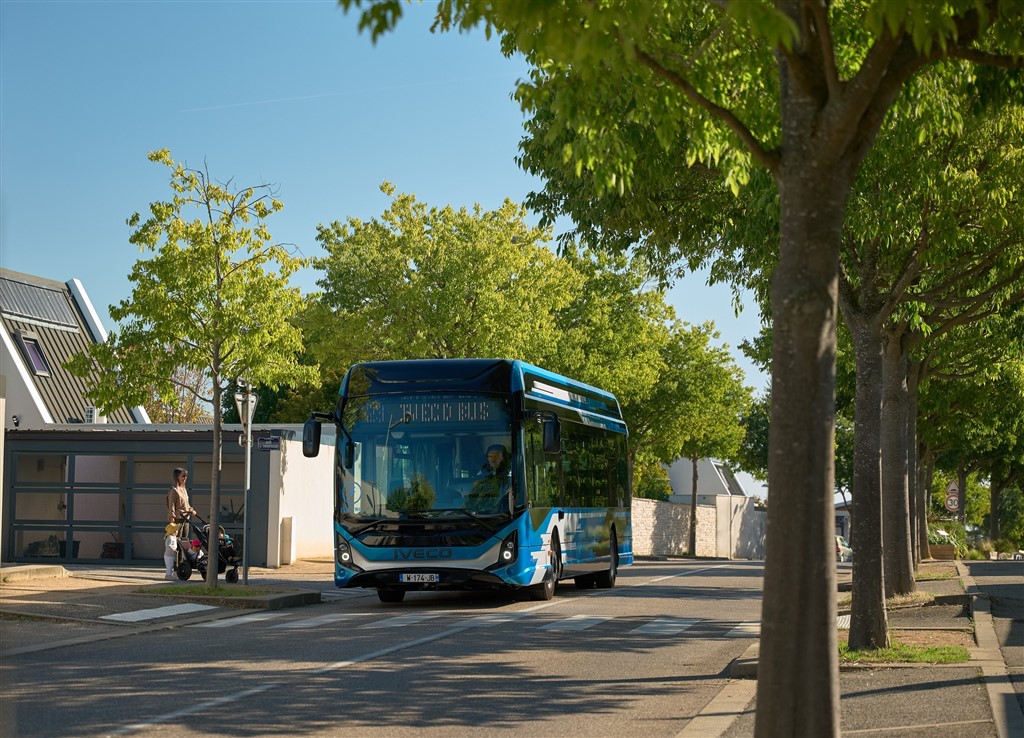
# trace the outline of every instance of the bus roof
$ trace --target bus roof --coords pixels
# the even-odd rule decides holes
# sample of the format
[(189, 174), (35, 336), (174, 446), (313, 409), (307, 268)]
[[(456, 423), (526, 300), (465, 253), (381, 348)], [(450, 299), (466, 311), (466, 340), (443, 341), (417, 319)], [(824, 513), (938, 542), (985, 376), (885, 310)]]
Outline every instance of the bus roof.
[(340, 393), (352, 395), (439, 391), (443, 392), (480, 391), (507, 394), (519, 392), (541, 402), (579, 409), (592, 413), (621, 420), (621, 410), (615, 397), (611, 393), (519, 360), (497, 359), (418, 359), (358, 363), (350, 368), (341, 385)]

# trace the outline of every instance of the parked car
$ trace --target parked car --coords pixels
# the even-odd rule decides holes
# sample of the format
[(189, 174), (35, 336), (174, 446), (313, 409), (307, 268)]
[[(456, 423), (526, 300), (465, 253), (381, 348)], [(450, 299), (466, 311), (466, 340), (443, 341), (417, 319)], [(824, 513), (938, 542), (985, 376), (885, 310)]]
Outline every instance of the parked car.
[(835, 536), (836, 548), (836, 558), (837, 562), (848, 562), (852, 561), (853, 554), (853, 550), (843, 536)]

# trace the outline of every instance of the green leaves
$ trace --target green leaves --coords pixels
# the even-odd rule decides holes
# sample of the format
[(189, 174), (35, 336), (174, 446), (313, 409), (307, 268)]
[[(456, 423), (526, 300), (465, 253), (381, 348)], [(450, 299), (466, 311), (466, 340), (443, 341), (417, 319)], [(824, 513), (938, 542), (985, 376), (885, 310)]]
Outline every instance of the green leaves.
[(126, 221), (133, 229), (129, 241), (151, 255), (135, 263), (128, 278), (134, 286), (131, 298), (110, 309), (118, 324), (108, 341), (73, 361), (74, 371), (90, 379), (90, 396), (107, 409), (123, 404), (139, 404), (154, 392), (166, 400), (176, 399), (181, 366), (200, 371), (208, 382), (192, 382), (186, 388), (208, 404), (229, 378), (244, 376), (253, 382), (274, 386), (313, 379), (314, 369), (298, 365), (296, 358), (302, 347), (301, 333), (290, 323), (302, 303), (298, 290), (287, 286), (289, 276), (304, 263), (273, 243), (263, 220), (283, 207), (266, 184), (234, 191), (213, 183), (207, 171), (191, 170), (173, 161), (167, 149), (150, 153), (149, 160), (168, 166), (173, 199), (151, 203), (147, 220), (137, 213)]
[(497, 211), (428, 207), (410, 195), (396, 194), (387, 182), (381, 189), (393, 196), (392, 206), (379, 218), (365, 223), (355, 219), (319, 227), (318, 239), (329, 255), (313, 263), (326, 274), (319, 282), (324, 291), (319, 301), (338, 333), (337, 351), (322, 345), (321, 361), (346, 366), (358, 360), (393, 358), (506, 356), (536, 361), (551, 353), (555, 334), (555, 314), (579, 289), (580, 279), (545, 247), (551, 233), (527, 225), (524, 209), (508, 201)]

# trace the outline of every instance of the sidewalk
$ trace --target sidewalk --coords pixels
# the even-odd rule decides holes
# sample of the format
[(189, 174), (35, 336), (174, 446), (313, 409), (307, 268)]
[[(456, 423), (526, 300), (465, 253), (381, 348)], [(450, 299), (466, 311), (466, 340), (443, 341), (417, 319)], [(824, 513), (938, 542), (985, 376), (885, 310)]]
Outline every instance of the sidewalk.
[[(970, 655), (969, 662), (960, 664), (840, 665), (841, 734), (899, 738), (941, 735), (945, 738), (1017, 738), (1024, 735), (1024, 712), (1008, 676), (1008, 671), (992, 622), (988, 598), (960, 562), (923, 563), (922, 572), (955, 565), (957, 578), (950, 580), (919, 581), (918, 589), (936, 595), (936, 605), (889, 610), (889, 629), (923, 645), (966, 645)], [(754, 735), (756, 675), (759, 644), (754, 644), (734, 663), (731, 675), (734, 680), (676, 738), (747, 738)], [(849, 570), (840, 575), (840, 598), (849, 582)], [(975, 636), (963, 642), (965, 631)]]
[[(922, 565), (924, 572), (955, 566), (956, 578), (919, 582), (918, 588), (933, 594), (941, 604), (889, 611), (890, 630), (912, 634), (921, 645), (966, 644), (971, 656), (967, 664), (844, 666), (840, 672), (842, 734), (900, 738), (941, 735), (945, 738), (1017, 738), (1024, 735), (1024, 713), (1010, 679), (994, 626), (987, 597), (961, 562), (935, 562)], [(46, 631), (60, 630), (62, 640), (74, 635), (76, 622), (94, 638), (121, 635), (125, 624), (95, 625), (99, 614), (168, 604), (166, 597), (145, 594), (147, 585), (165, 584), (162, 567), (16, 566), (0, 567), (0, 613), (36, 619), (31, 621), (4, 619), (2, 652), (23, 637), (38, 640), (41, 648), (56, 645)], [(756, 643), (733, 663), (730, 682), (676, 738), (746, 738), (753, 735), (758, 647)], [(250, 568), (249, 587), (273, 590), (270, 599), (302, 592), (316, 600), (340, 594), (334, 590), (332, 561), (299, 561), (280, 569)], [(345, 591), (342, 596), (372, 597), (373, 590)], [(274, 607), (266, 602), (236, 602), (232, 606)], [(849, 568), (840, 571), (840, 588), (849, 583)], [(53, 626), (41, 628), (39, 619), (52, 619)], [(1024, 620), (1024, 613), (1013, 613), (1014, 620)], [(31, 642), (16, 650), (32, 649)], [(168, 627), (157, 623), (145, 628)]]

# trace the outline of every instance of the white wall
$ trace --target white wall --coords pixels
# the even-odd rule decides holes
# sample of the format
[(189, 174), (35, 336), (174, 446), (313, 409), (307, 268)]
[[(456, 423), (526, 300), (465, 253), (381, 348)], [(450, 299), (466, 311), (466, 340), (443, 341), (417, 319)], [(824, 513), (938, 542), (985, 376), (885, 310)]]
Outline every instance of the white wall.
[[(672, 490), (670, 501), (689, 504), (692, 490), (692, 465), (689, 459), (680, 458), (668, 466), (669, 479)], [(699, 459), (697, 465), (698, 476), (697, 491), (699, 496), (720, 495), (726, 495), (730, 494), (728, 487), (711, 461), (707, 459)]]
[[(270, 466), (267, 544), (267, 567), (274, 568), (302, 558), (333, 558), (334, 539), (333, 528), (333, 482), (334, 462), (332, 445), (323, 443), (319, 456), (312, 458), (303, 457), (301, 440), (288, 440), (282, 437), (280, 450), (270, 452)], [(285, 518), (291, 518), (291, 540), (287, 550), (282, 550), (282, 540), (287, 538)]]

